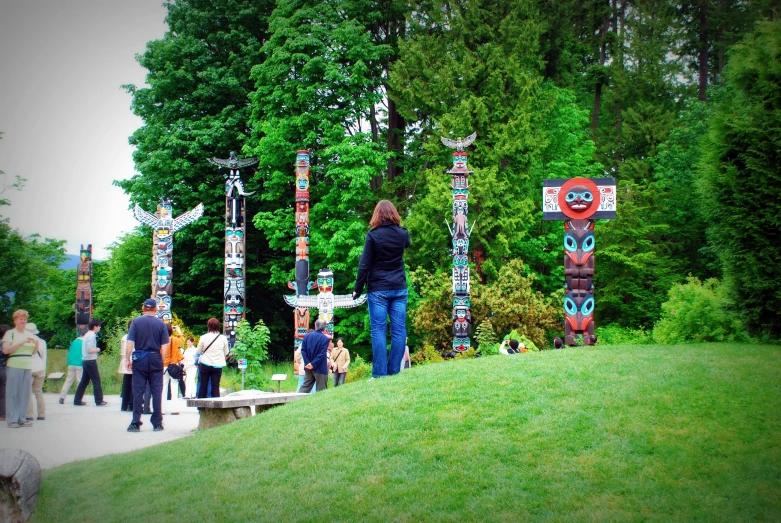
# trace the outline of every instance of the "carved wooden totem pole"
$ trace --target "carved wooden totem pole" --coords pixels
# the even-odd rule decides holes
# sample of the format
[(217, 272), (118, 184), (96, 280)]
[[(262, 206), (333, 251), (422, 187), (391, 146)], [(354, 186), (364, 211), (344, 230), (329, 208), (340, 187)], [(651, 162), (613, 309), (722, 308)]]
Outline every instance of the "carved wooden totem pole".
[(79, 337), (86, 333), (92, 314), (92, 300), (91, 296), (92, 288), (92, 245), (88, 244), (86, 250), (82, 244), (80, 247), (80, 261), (77, 268), (77, 284), (75, 308), (75, 320), (77, 331)]
[(462, 150), (472, 144), (476, 138), (476, 132), (464, 139), (450, 140), (446, 138), (441, 138), (443, 144), (456, 150), (453, 154), (453, 166), (448, 172), (452, 176), (451, 188), (453, 199), (452, 213), (453, 227), (445, 220), (452, 238), (453, 270), (453, 312), (452, 316), (453, 324), (453, 351), (464, 352), (470, 348), (471, 315), (470, 306), (470, 281), (468, 256), (469, 240), (474, 224), (469, 229), (468, 224), (468, 192), (469, 187), (468, 178), (474, 171), (470, 171), (467, 166), (467, 160), (468, 154)]
[(594, 220), (604, 218), (616, 218), (616, 187), (614, 178), (589, 179), (585, 178), (553, 179), (543, 180), (543, 216), (545, 220), (564, 220), (565, 233), (564, 238), (565, 297), (564, 301), (565, 317), (565, 344), (570, 346), (579, 345), (582, 337), (582, 344), (591, 345), (594, 332), (594, 311), (595, 307), (593, 282), (595, 241), (594, 236)]
[(134, 214), (137, 220), (153, 228), (153, 255), (152, 288), (151, 297), (157, 300), (157, 317), (170, 324), (172, 320), (172, 283), (173, 273), (172, 266), (173, 234), (202, 216), (204, 208), (202, 203), (191, 210), (173, 219), (171, 201), (161, 199), (155, 215), (145, 211), (136, 205), (134, 209)]
[(236, 328), (238, 324), (245, 316), (245, 295), (246, 283), (245, 262), (246, 220), (245, 197), (255, 192), (245, 192), (243, 183), (240, 177), (240, 169), (257, 163), (257, 158), (238, 159), (235, 152), (231, 151), (228, 159), (209, 158), (208, 161), (218, 166), (229, 168), (229, 173), (225, 184), (226, 198), (225, 266), (224, 279), (224, 303), (223, 330), (232, 348), (236, 339)]
[(312, 308), (317, 307), (319, 313), (318, 320), (325, 321), (327, 325), (324, 332), (328, 337), (333, 337), (334, 327), (334, 309), (339, 308), (350, 308), (358, 306), (366, 302), (367, 298), (365, 294), (353, 300), (352, 295), (333, 295), (334, 273), (330, 268), (323, 268), (318, 272), (317, 279), (317, 285), (319, 292), (317, 296), (285, 296), (284, 298), (288, 305), (299, 308), (303, 307), (307, 308)]

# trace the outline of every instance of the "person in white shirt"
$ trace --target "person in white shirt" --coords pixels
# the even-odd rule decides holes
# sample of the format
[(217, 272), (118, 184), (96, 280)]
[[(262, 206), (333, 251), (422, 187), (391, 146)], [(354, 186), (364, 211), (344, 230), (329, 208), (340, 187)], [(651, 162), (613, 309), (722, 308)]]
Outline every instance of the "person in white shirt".
[[(122, 375), (123, 379), (121, 393), (121, 411), (126, 412), (133, 412), (132, 373), (132, 369), (128, 368), (128, 362), (126, 350), (127, 344), (127, 333), (121, 339), (121, 352), (118, 373)], [(132, 320), (128, 321), (128, 332), (133, 321)]]
[(27, 323), (25, 329), (26, 332), (30, 334), (39, 341), (39, 345), (38, 352), (33, 354), (31, 363), (32, 377), (32, 385), (31, 396), (26, 413), (26, 420), (33, 421), (35, 414), (35, 408), (34, 403), (37, 404), (37, 420), (44, 420), (46, 411), (44, 398), (42, 389), (46, 374), (47, 352), (47, 345), (45, 341), (36, 335), (40, 333), (34, 323)]
[(226, 357), (229, 353), (229, 345), (226, 337), (220, 333), (220, 322), (215, 318), (210, 318), (207, 322), (208, 333), (200, 337), (196, 351), (200, 355), (198, 367), (200, 376), (198, 398), (206, 398), (208, 390), (209, 383), (211, 383), (211, 397), (220, 397), (220, 391), (219, 385), (223, 367), (227, 366)]
[(190, 336), (186, 341), (186, 348), (184, 352), (185, 375), (185, 396), (188, 398), (195, 398), (197, 394), (196, 383), (197, 367), (195, 362), (196, 358), (196, 348), (194, 345), (194, 339)]

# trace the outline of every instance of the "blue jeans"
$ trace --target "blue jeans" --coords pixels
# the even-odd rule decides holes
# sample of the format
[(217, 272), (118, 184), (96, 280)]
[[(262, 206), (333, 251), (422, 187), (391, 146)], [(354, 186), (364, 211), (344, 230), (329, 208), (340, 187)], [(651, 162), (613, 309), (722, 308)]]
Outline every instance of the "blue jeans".
[[(400, 370), (400, 365), (405, 351), (406, 329), (406, 311), (408, 292), (406, 288), (399, 290), (385, 290), (368, 292), (368, 302), (373, 353), (372, 376), (376, 378), (397, 374)], [(389, 359), (387, 354), (386, 319), (389, 315), (390, 319), (391, 346)]]

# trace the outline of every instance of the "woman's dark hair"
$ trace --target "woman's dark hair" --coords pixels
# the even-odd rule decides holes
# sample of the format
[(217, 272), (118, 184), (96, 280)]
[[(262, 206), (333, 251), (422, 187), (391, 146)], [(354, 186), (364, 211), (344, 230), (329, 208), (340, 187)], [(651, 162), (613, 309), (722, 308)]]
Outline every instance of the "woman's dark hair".
[(166, 323), (167, 331), (168, 331), (168, 335), (171, 336), (173, 333), (173, 328), (171, 324)]
[(513, 339), (512, 338), (509, 342), (510, 347), (515, 350), (517, 350), (519, 345), (519, 343), (517, 340)]
[(344, 342), (343, 338), (341, 337), (340, 337), (335, 341), (340, 342), (338, 341)]
[(95, 318), (91, 319), (88, 325), (88, 330), (92, 330), (96, 327), (102, 326), (101, 325), (101, 321), (98, 319)]
[(380, 200), (375, 207), (370, 223), (371, 229), (375, 229), (385, 222), (391, 222), (397, 225), (400, 225), (400, 217), (393, 203), (387, 200)]
[(219, 321), (215, 318), (210, 318), (207, 322), (207, 328), (208, 332), (219, 332), (220, 330), (220, 325)]
[(194, 339), (193, 337), (189, 337), (188, 336), (187, 341), (190, 341), (194, 343)]

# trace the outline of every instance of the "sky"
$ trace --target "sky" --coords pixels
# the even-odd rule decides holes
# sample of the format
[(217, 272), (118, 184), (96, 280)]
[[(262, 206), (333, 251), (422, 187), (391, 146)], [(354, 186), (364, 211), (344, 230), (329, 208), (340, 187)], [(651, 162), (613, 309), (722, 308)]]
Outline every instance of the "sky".
[(77, 254), (80, 244), (92, 243), (94, 259), (106, 259), (106, 247), (138, 224), (129, 208), (129, 198), (111, 181), (131, 177), (135, 172), (128, 138), (143, 122), (130, 111), (132, 97), (120, 86), (126, 84), (145, 85), (146, 72), (134, 57), (144, 52), (146, 43), (162, 37), (166, 31), (164, 0), (134, 0), (130, 2), (110, 0), (5, 0), (0, 3), (0, 132), (4, 133), (0, 143), (0, 183), (8, 184), (18, 175), (28, 180), (21, 191), (7, 190), (1, 196), (11, 201), (11, 206), (0, 209), (2, 216), (24, 235), (37, 233), (44, 237), (65, 240), (67, 253)]

